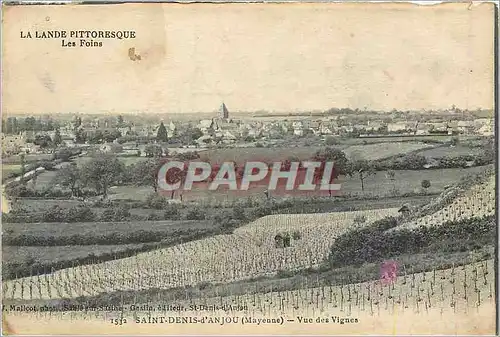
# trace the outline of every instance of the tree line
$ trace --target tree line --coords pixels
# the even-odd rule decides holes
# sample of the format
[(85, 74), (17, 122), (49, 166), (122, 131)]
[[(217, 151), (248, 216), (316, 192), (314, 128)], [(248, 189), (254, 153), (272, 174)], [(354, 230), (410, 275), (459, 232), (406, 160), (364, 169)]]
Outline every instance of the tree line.
[(28, 131), (35, 131), (33, 132), (41, 131), (45, 132), (49, 131), (53, 131), (57, 129), (59, 125), (57, 121), (55, 121), (50, 118), (46, 119), (31, 117), (20, 118), (16, 117), (9, 117), (5, 120), (4, 118), (2, 121), (2, 133), (7, 134), (17, 134), (21, 132)]

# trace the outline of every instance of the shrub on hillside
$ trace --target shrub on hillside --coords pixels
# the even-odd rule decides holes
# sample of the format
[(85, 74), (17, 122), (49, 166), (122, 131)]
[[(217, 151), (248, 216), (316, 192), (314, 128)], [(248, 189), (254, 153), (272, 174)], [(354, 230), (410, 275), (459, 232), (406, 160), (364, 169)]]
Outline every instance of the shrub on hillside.
[(206, 217), (205, 212), (201, 209), (197, 207), (196, 207), (188, 210), (184, 216), (185, 219), (188, 220), (204, 220)]
[(233, 214), (231, 212), (225, 211), (221, 211), (223, 212), (219, 212), (211, 217), (214, 226), (220, 227), (224, 229), (230, 229), (236, 226), (239, 222), (233, 218)]
[(271, 215), (273, 210), (272, 206), (268, 204), (264, 204), (254, 208), (251, 212), (251, 217), (255, 219), (261, 217), (269, 215)]
[(96, 220), (96, 216), (90, 207), (84, 206), (76, 206), (78, 207), (73, 207), (68, 210), (67, 211), (65, 217), (66, 221), (64, 222), (91, 222)]
[(239, 205), (235, 205), (233, 208), (233, 213), (232, 218), (238, 220), (246, 220), (246, 218), (245, 209), (241, 206)]
[(160, 214), (156, 213), (151, 213), (147, 216), (147, 220), (149, 221), (153, 221), (162, 220), (162, 216)]
[(180, 213), (177, 205), (173, 204), (167, 204), (165, 207), (163, 215), (164, 216), (164, 220), (178, 220), (180, 217)]
[(108, 208), (104, 210), (100, 217), (100, 221), (106, 222), (115, 221), (127, 221), (130, 217), (131, 216), (130, 212), (127, 208), (123, 207), (117, 207), (115, 208)]
[(332, 246), (329, 261), (331, 266), (335, 268), (347, 265), (360, 265), (364, 263), (377, 262), (404, 254), (412, 254), (424, 252), (448, 252), (472, 250), (485, 245), (494, 245), (496, 226), (495, 216), (489, 216), (482, 218), (471, 218), (455, 222), (449, 221), (440, 226), (421, 227), (413, 229), (407, 229), (388, 231), (387, 230), (396, 226), (398, 221), (394, 218), (382, 219), (367, 227), (350, 231), (338, 237)]
[(60, 159), (63, 161), (67, 161), (72, 157), (77, 155), (82, 152), (81, 151), (80, 149), (62, 148), (61, 148), (52, 155), (53, 159)]
[(42, 220), (44, 222), (65, 222), (66, 218), (66, 215), (64, 210), (59, 206), (55, 205), (43, 213)]
[(13, 197), (29, 197), (31, 193), (31, 189), (30, 191), (24, 184), (19, 184), (13, 183), (6, 186), (5, 192), (8, 196)]
[(146, 200), (146, 204), (149, 208), (158, 209), (163, 209), (165, 208), (167, 204), (167, 200), (162, 196), (161, 196), (156, 193), (149, 194)]
[(39, 166), (44, 168), (46, 170), (54, 170), (55, 168), (55, 163), (50, 161), (41, 161), (39, 164)]

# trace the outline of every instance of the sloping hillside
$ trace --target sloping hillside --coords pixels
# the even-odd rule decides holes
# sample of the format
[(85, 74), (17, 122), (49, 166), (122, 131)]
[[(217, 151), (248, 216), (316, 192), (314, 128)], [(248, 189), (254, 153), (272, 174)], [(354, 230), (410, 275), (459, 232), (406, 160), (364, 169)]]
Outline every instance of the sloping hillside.
[(418, 212), (417, 215), (423, 215), (404, 222), (394, 230), (406, 228), (407, 229), (416, 228), (420, 226), (427, 226), (440, 225), (448, 221), (458, 221), (474, 217), (481, 218), (495, 214), (496, 196), (495, 197), (496, 176), (491, 173), (479, 178), (476, 184), (462, 188), (463, 185), (467, 185), (467, 182), (455, 186), (446, 191), (435, 200)]

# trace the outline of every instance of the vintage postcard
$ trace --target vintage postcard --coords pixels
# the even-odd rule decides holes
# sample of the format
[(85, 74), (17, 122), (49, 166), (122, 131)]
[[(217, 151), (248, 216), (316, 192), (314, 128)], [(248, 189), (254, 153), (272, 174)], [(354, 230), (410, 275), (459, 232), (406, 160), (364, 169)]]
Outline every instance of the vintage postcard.
[(159, 3), (31, 5), (2, 5), (2, 326), (4, 335), (64, 334), (127, 335), (488, 335), (496, 334), (497, 272), (495, 50), (496, 3), (476, 2), (436, 4), (368, 3)]

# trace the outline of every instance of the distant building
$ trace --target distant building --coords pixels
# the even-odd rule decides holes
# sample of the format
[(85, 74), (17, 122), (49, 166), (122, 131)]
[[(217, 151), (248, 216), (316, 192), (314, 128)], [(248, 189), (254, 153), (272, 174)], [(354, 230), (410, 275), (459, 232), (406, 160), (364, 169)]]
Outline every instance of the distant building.
[(406, 131), (407, 127), (406, 123), (389, 123), (388, 126), (388, 131), (391, 132), (399, 132)]
[(207, 119), (209, 120), (201, 120), (199, 123), (198, 128), (205, 134), (206, 134), (214, 129), (214, 121), (211, 119)]
[(26, 146), (26, 141), (24, 137), (20, 135), (6, 135), (2, 134), (2, 154), (5, 156), (19, 153), (21, 149), (21, 148)]
[(493, 136), (494, 134), (494, 124), (492, 123), (490, 124), (486, 124), (479, 128), (477, 132), (482, 135), (485, 136)]
[(224, 119), (228, 119), (229, 117), (229, 113), (227, 108), (225, 104), (223, 102), (222, 104), (219, 111), (219, 118)]

